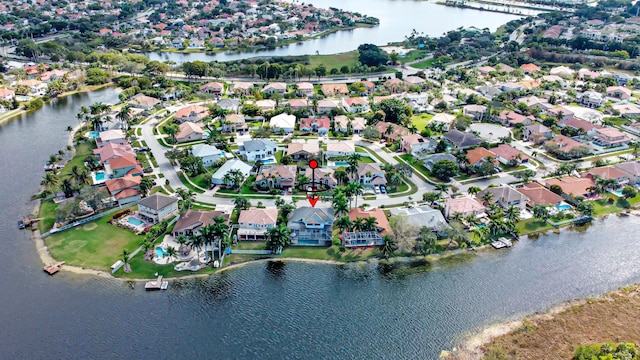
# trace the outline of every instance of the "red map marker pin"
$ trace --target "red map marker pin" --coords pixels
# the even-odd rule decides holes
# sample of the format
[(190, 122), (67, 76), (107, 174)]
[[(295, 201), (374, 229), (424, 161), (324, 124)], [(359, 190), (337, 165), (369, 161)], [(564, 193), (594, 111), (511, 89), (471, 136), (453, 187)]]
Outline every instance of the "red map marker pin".
[(311, 169), (315, 169), (319, 167), (319, 164), (317, 160), (313, 159), (309, 161), (309, 166)]

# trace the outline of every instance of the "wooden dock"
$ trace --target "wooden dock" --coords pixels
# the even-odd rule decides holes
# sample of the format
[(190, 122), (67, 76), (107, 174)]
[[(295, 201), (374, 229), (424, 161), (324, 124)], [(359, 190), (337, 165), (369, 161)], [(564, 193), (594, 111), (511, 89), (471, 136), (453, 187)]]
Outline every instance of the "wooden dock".
[(506, 248), (510, 248), (512, 245), (512, 241), (509, 239), (505, 238), (501, 238), (497, 240), (492, 242), (491, 245), (496, 249)]
[(166, 290), (168, 287), (168, 282), (167, 280), (163, 280), (163, 276), (161, 275), (155, 280), (147, 281), (145, 284), (145, 290), (149, 291), (162, 290)]
[(50, 275), (52, 275), (58, 272), (65, 263), (66, 262), (62, 261), (57, 263), (44, 266), (44, 271), (48, 273)]

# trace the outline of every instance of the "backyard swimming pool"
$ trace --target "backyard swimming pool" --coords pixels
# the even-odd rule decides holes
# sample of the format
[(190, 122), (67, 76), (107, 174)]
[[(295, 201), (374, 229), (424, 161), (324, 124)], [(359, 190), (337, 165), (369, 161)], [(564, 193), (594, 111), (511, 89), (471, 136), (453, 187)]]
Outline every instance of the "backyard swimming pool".
[(97, 181), (101, 181), (105, 180), (105, 173), (102, 171), (95, 173), (95, 180)]
[(161, 247), (156, 247), (155, 250), (155, 257), (158, 258), (162, 258), (168, 255), (168, 253)]
[(96, 131), (93, 131), (89, 132), (87, 136), (92, 139), (94, 139), (99, 137), (99, 133)]
[(571, 209), (571, 206), (565, 203), (560, 203), (562, 204), (556, 205), (556, 209), (559, 211), (565, 211)]
[(130, 224), (135, 226), (139, 226), (143, 224), (144, 224), (144, 222), (134, 217), (129, 217), (127, 221)]
[(276, 160), (272, 158), (268, 158), (266, 159), (262, 159), (262, 163), (264, 164), (268, 164), (275, 163), (276, 161)]
[(349, 163), (345, 161), (336, 161), (335, 164), (335, 166), (344, 167), (349, 166)]

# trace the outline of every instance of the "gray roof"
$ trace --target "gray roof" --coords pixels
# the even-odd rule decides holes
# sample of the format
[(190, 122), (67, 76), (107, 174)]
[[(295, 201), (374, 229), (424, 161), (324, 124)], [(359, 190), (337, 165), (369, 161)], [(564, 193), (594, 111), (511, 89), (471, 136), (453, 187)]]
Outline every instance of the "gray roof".
[(410, 208), (390, 208), (390, 211), (393, 216), (401, 215), (405, 215), (409, 224), (420, 227), (425, 226), (431, 229), (439, 229), (448, 228), (448, 224), (445, 219), (440, 210), (434, 209), (428, 206), (424, 205), (423, 206)]
[(454, 129), (445, 134), (444, 137), (446, 139), (454, 145), (460, 148), (464, 148), (469, 147), (476, 146), (483, 142), (477, 137), (473, 133), (462, 132), (458, 130)]
[(277, 148), (277, 144), (271, 140), (265, 139), (255, 139), (257, 140), (252, 140), (244, 142), (243, 144), (239, 146), (239, 151), (251, 152), (256, 151), (264, 150), (270, 148)]
[(625, 162), (614, 165), (614, 167), (633, 176), (640, 176), (640, 162), (636, 161), (627, 161), (629, 162)]
[(297, 209), (290, 215), (290, 219), (287, 224), (288, 227), (294, 229), (299, 229), (304, 227), (304, 223), (321, 223), (330, 226), (332, 225), (334, 217), (334, 212), (333, 208), (324, 208), (306, 207), (302, 207)]
[(231, 170), (239, 170), (246, 176), (248, 176), (253, 166), (245, 163), (242, 161), (237, 159), (233, 159), (226, 162), (212, 175), (212, 179), (221, 179)]
[(138, 204), (154, 210), (159, 210), (173, 203), (179, 201), (175, 198), (163, 195), (155, 194), (139, 201)]
[(482, 198), (484, 193), (492, 193), (494, 201), (502, 205), (515, 201), (526, 202), (530, 199), (525, 195), (519, 192), (515, 189), (508, 185), (504, 185), (499, 187), (490, 187), (482, 191), (477, 194), (477, 198), (480, 199)]
[(229, 109), (238, 108), (240, 105), (240, 101), (235, 99), (222, 99), (217, 101), (217, 105), (221, 108), (225, 109)]

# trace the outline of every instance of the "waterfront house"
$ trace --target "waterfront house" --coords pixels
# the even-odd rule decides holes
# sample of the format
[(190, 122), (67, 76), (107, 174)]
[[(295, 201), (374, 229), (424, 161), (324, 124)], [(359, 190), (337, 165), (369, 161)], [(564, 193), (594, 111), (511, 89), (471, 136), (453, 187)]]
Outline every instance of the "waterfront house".
[(272, 188), (278, 188), (287, 191), (291, 191), (295, 185), (297, 172), (297, 166), (293, 165), (275, 165), (273, 166), (263, 166), (260, 174), (258, 174), (255, 180), (255, 184), (261, 189)]
[(451, 161), (457, 164), (458, 166), (458, 161), (456, 157), (448, 153), (436, 153), (438, 154), (433, 154), (425, 157), (423, 160), (425, 167), (426, 168), (430, 171), (435, 163), (439, 161), (446, 160)]
[(214, 146), (206, 144), (199, 144), (192, 147), (191, 151), (192, 155), (201, 159), (204, 166), (212, 166), (225, 157), (225, 152), (221, 150)]
[(484, 214), (485, 207), (475, 199), (470, 197), (462, 197), (458, 198), (447, 198), (445, 201), (445, 216), (450, 219), (455, 214), (459, 214), (463, 216), (474, 215), (478, 216)]
[(381, 122), (376, 123), (375, 128), (382, 136), (387, 142), (393, 142), (401, 139), (402, 136), (409, 135), (410, 131), (406, 128), (396, 124), (388, 122), (381, 121)]
[(340, 156), (347, 156), (355, 153), (355, 144), (351, 141), (331, 141), (327, 143), (327, 149), (325, 153), (325, 157), (328, 158)]
[(245, 210), (241, 210), (238, 219), (238, 228), (237, 232), (238, 240), (245, 240), (262, 241), (266, 240), (265, 235), (267, 230), (276, 226), (278, 215), (278, 208), (273, 208), (259, 209), (258, 207)]
[(106, 180), (105, 184), (109, 192), (114, 198), (120, 206), (132, 203), (141, 199), (140, 185), (142, 177), (140, 176), (125, 175), (124, 177), (111, 180)]
[(245, 142), (239, 146), (238, 151), (239, 154), (244, 160), (253, 162), (259, 160), (274, 157), (277, 150), (277, 144), (271, 140), (265, 139), (257, 139), (251, 140)]
[(158, 223), (178, 213), (178, 199), (173, 197), (159, 194), (155, 194), (143, 199), (138, 202), (138, 215), (142, 217), (145, 220), (154, 224)]
[(537, 205), (548, 206), (555, 206), (559, 204), (565, 200), (559, 195), (551, 191), (545, 187), (535, 182), (530, 183), (526, 183), (521, 187), (516, 190), (529, 199), (528, 206), (532, 208)]
[(452, 129), (444, 135), (444, 139), (454, 146), (459, 149), (464, 149), (480, 145), (483, 141), (472, 133), (462, 132), (456, 129)]
[(200, 91), (216, 95), (222, 95), (224, 91), (224, 84), (219, 82), (210, 82), (200, 86)]
[(485, 194), (490, 193), (492, 200), (488, 203), (496, 203), (501, 207), (505, 209), (514, 206), (521, 210), (525, 209), (528, 202), (529, 202), (529, 198), (525, 195), (517, 191), (516, 189), (509, 185), (504, 185), (496, 187), (489, 187), (482, 191), (477, 194), (476, 198), (481, 199), (485, 198)]
[(420, 135), (416, 134), (402, 136), (401, 141), (402, 149), (408, 154), (415, 155), (428, 152), (432, 152), (435, 150), (436, 144), (434, 141), (428, 138), (425, 138)]
[(369, 103), (368, 99), (363, 97), (357, 97), (353, 98), (347, 98), (343, 99), (341, 103), (346, 112), (353, 113), (359, 113), (366, 112), (370, 110)]
[(117, 129), (113, 130), (108, 130), (100, 132), (99, 133), (95, 140), (97, 148), (101, 148), (109, 144), (118, 144), (122, 145), (126, 144), (126, 139), (125, 134), (122, 130)]
[(334, 211), (332, 208), (310, 207), (300, 207), (293, 211), (286, 226), (291, 230), (291, 246), (299, 245), (310, 246), (330, 246), (332, 238), (332, 231), (334, 219)]
[(121, 144), (111, 143), (99, 148), (93, 150), (93, 154), (99, 158), (100, 162), (104, 164), (104, 162), (114, 158), (126, 156), (131, 156), (135, 158), (136, 154), (132, 148), (129, 144)]
[(505, 165), (511, 166), (515, 166), (520, 165), (524, 163), (528, 163), (529, 159), (527, 155), (508, 144), (502, 144), (490, 150), (497, 156), (497, 160), (501, 163)]
[(613, 166), (622, 172), (627, 179), (628, 177), (630, 184), (635, 185), (640, 184), (640, 162), (636, 161), (628, 161), (626, 162), (620, 163)]
[(15, 95), (15, 93), (13, 90), (2, 88), (0, 88), (0, 100), (8, 101), (12, 101)]
[(177, 134), (175, 136), (176, 142), (181, 143), (192, 141), (201, 140), (203, 139), (205, 134), (204, 131), (200, 125), (189, 122), (185, 122), (180, 124)]
[(229, 183), (225, 183), (223, 180), (224, 176), (231, 170), (239, 170), (243, 175), (245, 179), (248, 177), (253, 166), (245, 163), (238, 159), (232, 159), (225, 162), (212, 176), (212, 185), (232, 185)]
[(626, 99), (630, 98), (632, 94), (631, 90), (625, 87), (617, 86), (610, 86), (606, 88), (606, 90), (607, 96), (620, 99)]
[(341, 133), (347, 133), (350, 129), (353, 134), (361, 134), (366, 127), (366, 120), (362, 117), (356, 117), (352, 120), (347, 117), (348, 116), (343, 115), (339, 115), (334, 118), (334, 126), (335, 130)]
[(435, 232), (439, 233), (449, 227), (442, 213), (439, 209), (434, 209), (427, 205), (420, 206), (408, 208), (406, 207), (400, 208), (390, 208), (390, 212), (392, 216), (402, 216), (406, 217), (408, 224), (417, 228), (426, 227)]
[(358, 208), (354, 208), (349, 213), (349, 218), (352, 222), (363, 221), (371, 217), (376, 219), (375, 230), (362, 231), (353, 229), (351, 232), (348, 228), (342, 235), (342, 245), (346, 248), (377, 246), (384, 244), (384, 236), (387, 235), (391, 236), (395, 235), (383, 210), (376, 208), (368, 210), (363, 210)]
[(315, 132), (321, 135), (325, 135), (329, 133), (330, 127), (330, 119), (327, 117), (323, 117), (319, 118), (301, 118), (299, 128), (303, 132)]
[(198, 105), (191, 105), (184, 107), (177, 111), (174, 117), (175, 122), (179, 123), (190, 122), (194, 123), (203, 121), (204, 118), (209, 115), (209, 110), (205, 107)]
[(358, 182), (366, 186), (372, 187), (376, 185), (386, 185), (387, 181), (385, 175), (386, 174), (384, 170), (380, 169), (379, 165), (375, 163), (359, 163), (357, 172)]
[[(331, 168), (316, 168), (315, 171), (315, 184), (321, 184), (326, 186), (330, 188), (333, 188), (338, 185), (338, 181), (335, 177), (335, 170)], [(305, 175), (310, 182), (314, 178), (314, 170), (306, 166)]]
[(295, 115), (285, 114), (287, 113), (283, 113), (270, 118), (270, 128), (273, 132), (277, 132), (282, 131), (288, 134), (293, 132), (295, 127), (296, 119)]
[(614, 128), (608, 127), (606, 128), (596, 128), (593, 137), (593, 143), (600, 146), (608, 148), (626, 145), (632, 140), (626, 134)]
[(562, 177), (550, 179), (545, 180), (545, 186), (550, 187), (554, 185), (558, 185), (562, 190), (563, 194), (575, 197), (577, 196), (581, 196), (586, 198), (592, 195), (591, 188), (595, 185), (594, 181), (590, 178), (580, 178), (572, 176), (565, 176), (567, 177)]
[(523, 136), (525, 140), (534, 142), (535, 143), (540, 143), (545, 141), (551, 138), (553, 134), (552, 130), (545, 126), (541, 124), (535, 123), (537, 124), (532, 124), (525, 127), (523, 132)]
[(319, 155), (320, 151), (319, 145), (316, 143), (289, 143), (287, 150), (287, 155), (291, 156), (294, 161), (306, 161), (310, 159)]
[(205, 210), (193, 210), (189, 209), (183, 214), (181, 214), (175, 225), (171, 234), (176, 237), (180, 235), (188, 236), (194, 234), (198, 234), (201, 229), (205, 226), (215, 224), (214, 217), (224, 217), (227, 223), (229, 220), (229, 214), (221, 211)]
[(583, 176), (592, 179), (595, 183), (598, 179), (615, 180), (615, 185), (610, 189), (617, 189), (629, 184), (630, 180), (625, 173), (616, 167), (612, 166), (600, 166), (588, 170)]
[(126, 156), (112, 158), (105, 161), (104, 164), (105, 173), (108, 179), (114, 179), (123, 177), (126, 175), (142, 175), (143, 171), (140, 165), (135, 156), (131, 155), (124, 155)]
[(132, 107), (145, 110), (150, 110), (161, 103), (161, 100), (139, 93), (132, 97), (128, 102)]

